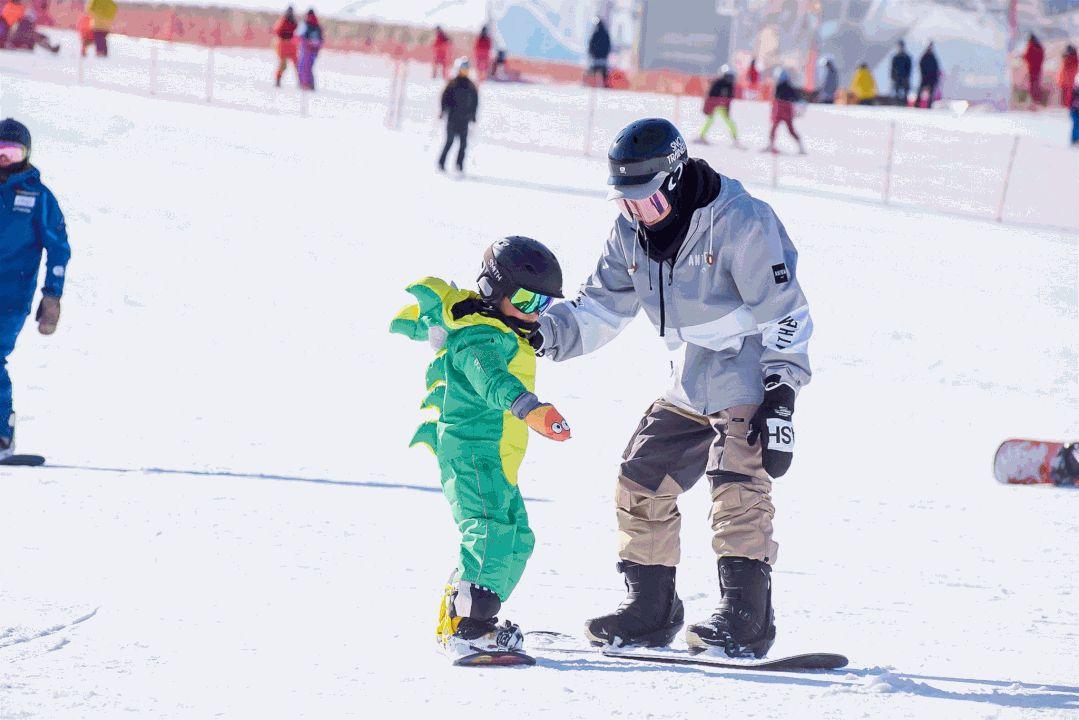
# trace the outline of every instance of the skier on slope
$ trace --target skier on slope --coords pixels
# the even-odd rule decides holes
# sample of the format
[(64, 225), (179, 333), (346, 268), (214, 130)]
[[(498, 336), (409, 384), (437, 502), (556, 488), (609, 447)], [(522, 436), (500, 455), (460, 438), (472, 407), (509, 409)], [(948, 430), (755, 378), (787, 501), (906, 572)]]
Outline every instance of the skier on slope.
[(60, 303), (70, 251), (63, 214), (52, 192), (41, 182), (39, 170), (30, 164), (31, 134), (21, 122), (9, 118), (0, 122), (0, 459), (14, 455), (14, 416), (11, 381), (6, 368), (6, 361), (30, 312), (43, 251), (47, 254), (47, 272), (36, 316), (40, 333), (48, 335), (55, 331), (60, 315)]
[(780, 68), (775, 73), (776, 83), (771, 112), (771, 127), (769, 135), (769, 143), (763, 151), (774, 153), (779, 152), (775, 145), (776, 133), (781, 123), (786, 124), (789, 134), (797, 142), (799, 154), (806, 154), (805, 148), (801, 138), (794, 128), (795, 104), (803, 99), (803, 91), (794, 85), (787, 70)]
[(556, 304), (542, 316), (530, 341), (539, 354), (559, 362), (593, 352), (614, 338), (643, 309), (670, 351), (681, 350), (670, 389), (647, 410), (623, 455), (616, 486), (616, 514), (620, 541), (619, 564), (629, 594), (617, 610), (586, 622), (586, 636), (596, 644), (666, 646), (683, 625), (683, 606), (675, 590), (675, 570), (680, 558), (678, 497), (705, 475), (711, 485), (713, 548), (717, 554), (721, 602), (713, 615), (685, 631), (690, 647), (719, 647), (732, 657), (765, 656), (775, 637), (771, 597), (771, 570), (778, 548), (772, 537), (771, 479), (783, 475), (791, 464), (794, 442), (792, 418), (797, 391), (811, 379), (807, 348), (812, 329), (808, 305), (797, 279), (797, 252), (772, 207), (750, 195), (739, 182), (716, 173), (704, 160), (689, 157), (681, 133), (666, 119), (643, 119), (626, 126), (609, 149), (609, 196), (621, 209), (596, 267), (574, 301)]
[(523, 637), (517, 625), (507, 621), (498, 626), (496, 615), (519, 581), (535, 543), (517, 481), (530, 429), (556, 441), (570, 439), (570, 427), (554, 407), (540, 401), (534, 393), (536, 360), (526, 338), (553, 297), (562, 297), (562, 273), (556, 257), (544, 245), (530, 238), (515, 236), (496, 241), (485, 252), (478, 281), (479, 293), (459, 289), (437, 278), (426, 278), (407, 288), (419, 303), (407, 307), (393, 320), (390, 330), (433, 345), (437, 354), (426, 374), (429, 393), (423, 407), (439, 410), (439, 420), (423, 424), (411, 444), (427, 444), (437, 455), (443, 490), (461, 534), (458, 565), (445, 589), (436, 634), (447, 653), (460, 658), (478, 652), (510, 652), (523, 650)]
[(726, 125), (731, 136), (733, 146), (737, 148), (743, 147), (738, 138), (737, 128), (731, 116), (731, 106), (735, 93), (735, 74), (729, 65), (724, 65), (720, 68), (718, 76), (712, 83), (710, 87), (702, 109), (707, 118), (700, 130), (697, 142), (708, 145), (707, 134), (716, 118), (720, 117)]

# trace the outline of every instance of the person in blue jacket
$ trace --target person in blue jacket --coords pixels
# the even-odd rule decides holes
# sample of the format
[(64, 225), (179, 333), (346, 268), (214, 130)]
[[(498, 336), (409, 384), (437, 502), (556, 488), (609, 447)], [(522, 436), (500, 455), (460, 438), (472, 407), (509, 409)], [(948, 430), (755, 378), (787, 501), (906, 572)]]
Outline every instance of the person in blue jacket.
[(47, 255), (47, 272), (35, 318), (40, 332), (46, 335), (53, 333), (59, 321), (60, 303), (70, 251), (63, 214), (52, 192), (41, 182), (39, 170), (30, 164), (31, 138), (29, 130), (20, 122), (10, 118), (0, 121), (0, 460), (14, 453), (14, 422), (11, 381), (5, 363), (31, 310), (43, 249)]

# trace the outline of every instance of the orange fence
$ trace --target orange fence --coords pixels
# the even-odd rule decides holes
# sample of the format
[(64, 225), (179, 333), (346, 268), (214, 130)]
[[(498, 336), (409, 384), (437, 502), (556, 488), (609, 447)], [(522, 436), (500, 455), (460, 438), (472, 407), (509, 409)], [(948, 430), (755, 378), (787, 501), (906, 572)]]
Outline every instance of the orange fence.
[[(269, 47), (272, 41), (272, 27), (279, 14), (254, 10), (163, 5), (154, 3), (121, 3), (112, 31), (123, 35), (216, 47)], [(402, 60), (432, 62), (434, 30), (408, 26), (335, 19), (322, 21), (327, 48), (353, 52), (386, 54)], [(704, 95), (705, 81), (700, 77), (668, 71), (635, 71), (631, 73), (615, 70), (611, 77), (612, 88), (671, 94)], [(527, 80), (563, 83), (583, 83), (583, 68), (574, 64), (510, 57), (506, 69)], [(54, 0), (47, 11), (56, 27), (74, 30), (85, 3), (75, 0)], [(451, 31), (452, 55), (470, 55), (475, 35)]]

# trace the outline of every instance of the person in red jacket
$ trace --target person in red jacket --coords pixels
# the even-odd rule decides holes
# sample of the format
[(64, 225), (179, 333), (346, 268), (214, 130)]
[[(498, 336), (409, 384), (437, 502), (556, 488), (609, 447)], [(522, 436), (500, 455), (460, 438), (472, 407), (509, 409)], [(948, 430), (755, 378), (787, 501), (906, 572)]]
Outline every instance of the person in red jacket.
[(273, 26), (273, 32), (276, 37), (275, 46), (279, 62), (275, 77), (275, 86), (280, 88), (283, 75), (287, 67), (287, 63), (290, 59), (295, 70), (297, 61), (297, 47), (294, 37), (298, 25), (293, 7), (289, 5), (284, 13)]
[(1061, 105), (1067, 109), (1072, 105), (1072, 96), (1079, 68), (1079, 56), (1074, 45), (1068, 44), (1065, 49), (1058, 78), (1058, 84), (1060, 91)]
[(88, 49), (94, 44), (94, 41), (91, 16), (87, 13), (83, 12), (78, 18), (76, 24), (76, 30), (80, 38), (81, 47), (80, 52), (81, 57), (86, 57)]
[(1036, 36), (1031, 32), (1023, 57), (1028, 70), (1030, 100), (1032, 105), (1041, 102), (1041, 84), (1042, 68), (1044, 60), (1044, 48)]
[(2, 10), (0, 10), (0, 47), (3, 47), (7, 42), (13, 30), (20, 22), (26, 13), (26, 9), (20, 0), (10, 0), (2, 4)]
[(802, 155), (806, 154), (803, 142), (793, 125), (795, 114), (795, 104), (803, 99), (804, 95), (803, 91), (794, 85), (787, 70), (778, 67), (775, 72), (776, 82), (771, 111), (771, 127), (768, 146), (764, 150), (765, 152), (778, 153), (775, 143), (776, 134), (780, 124), (786, 124), (789, 133), (798, 145), (798, 153)]
[(492, 43), (489, 35), (487, 26), (486, 25), (481, 28), (480, 34), (477, 38), (474, 45), (474, 57), (476, 66), (477, 80), (481, 82), (487, 77), (489, 66)]
[(449, 57), (451, 53), (451, 43), (449, 37), (440, 26), (436, 26), (433, 46), (432, 79), (440, 77), (446, 79), (449, 67)]

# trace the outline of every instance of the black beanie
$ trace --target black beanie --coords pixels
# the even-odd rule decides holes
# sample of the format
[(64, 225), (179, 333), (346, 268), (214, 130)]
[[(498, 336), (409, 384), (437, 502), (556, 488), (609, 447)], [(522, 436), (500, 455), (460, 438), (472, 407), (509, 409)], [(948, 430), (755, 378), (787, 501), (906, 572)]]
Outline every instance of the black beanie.
[(7, 118), (0, 122), (0, 142), (8, 142), (20, 144), (27, 148), (28, 155), (31, 148), (31, 136), (27, 127), (18, 121), (12, 118)]

